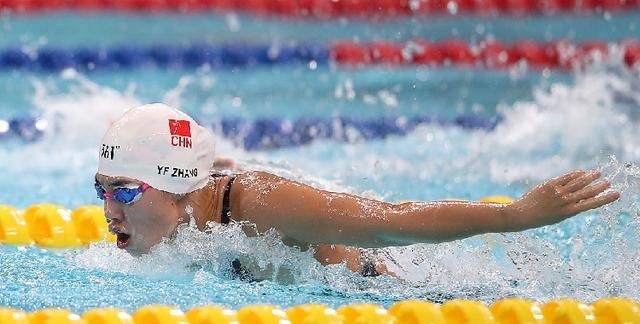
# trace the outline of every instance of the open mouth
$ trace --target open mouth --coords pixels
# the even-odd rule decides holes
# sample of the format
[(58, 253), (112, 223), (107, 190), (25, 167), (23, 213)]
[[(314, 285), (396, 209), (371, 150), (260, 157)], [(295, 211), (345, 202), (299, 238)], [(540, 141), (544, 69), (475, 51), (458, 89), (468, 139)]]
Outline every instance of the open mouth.
[(116, 240), (117, 246), (118, 248), (122, 249), (129, 245), (130, 234), (121, 233), (117, 233), (117, 242)]

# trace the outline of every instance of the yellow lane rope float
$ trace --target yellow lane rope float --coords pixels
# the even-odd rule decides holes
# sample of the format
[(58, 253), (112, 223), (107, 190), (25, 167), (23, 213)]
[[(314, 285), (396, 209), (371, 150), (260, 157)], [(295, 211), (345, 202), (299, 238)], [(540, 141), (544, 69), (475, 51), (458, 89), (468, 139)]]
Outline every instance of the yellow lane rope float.
[(106, 240), (115, 243), (116, 237), (108, 232), (107, 225), (102, 207), (93, 205), (79, 207), (72, 211), (57, 205), (44, 203), (31, 206), (21, 211), (12, 206), (0, 205), (0, 244), (23, 245), (35, 244), (39, 246), (50, 248), (72, 248), (86, 246), (91, 242)]
[(330, 324), (476, 324), (488, 323), (509, 324), (574, 324), (597, 324), (640, 323), (640, 304), (632, 300), (619, 298), (608, 298), (598, 300), (589, 305), (576, 300), (564, 299), (555, 300), (542, 304), (529, 300), (510, 298), (500, 300), (489, 306), (481, 302), (469, 300), (453, 300), (441, 305), (425, 301), (411, 300), (397, 302), (388, 309), (374, 304), (353, 304), (342, 306), (336, 310), (325, 305), (313, 304), (300, 305), (285, 309), (271, 305), (251, 305), (235, 310), (218, 306), (202, 306), (193, 308), (185, 312), (175, 306), (161, 305), (150, 305), (142, 307), (131, 314), (119, 309), (105, 308), (91, 309), (80, 315), (66, 309), (43, 309), (28, 313), (18, 310), (0, 307), (0, 324), (65, 324), (69, 323), (96, 324), (204, 324), (220, 323), (251, 324), (313, 324), (317, 323)]

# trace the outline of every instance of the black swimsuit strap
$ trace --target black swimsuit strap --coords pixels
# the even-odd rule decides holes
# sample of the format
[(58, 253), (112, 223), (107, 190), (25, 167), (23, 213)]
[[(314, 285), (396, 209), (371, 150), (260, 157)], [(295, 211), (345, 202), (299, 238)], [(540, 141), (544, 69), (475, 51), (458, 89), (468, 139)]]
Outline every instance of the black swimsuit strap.
[(228, 182), (224, 189), (223, 198), (223, 203), (221, 217), (221, 224), (229, 224), (231, 217), (231, 213), (229, 204), (230, 198), (231, 187), (233, 184), (237, 176), (233, 176)]

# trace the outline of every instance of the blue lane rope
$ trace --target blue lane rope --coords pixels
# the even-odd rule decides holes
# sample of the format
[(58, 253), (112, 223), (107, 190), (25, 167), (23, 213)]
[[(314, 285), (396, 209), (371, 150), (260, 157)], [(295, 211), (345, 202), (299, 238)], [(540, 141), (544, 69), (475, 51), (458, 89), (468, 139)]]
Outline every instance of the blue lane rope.
[(243, 67), (247, 66), (316, 62), (316, 64), (326, 64), (330, 58), (330, 51), (327, 46), (307, 43), (300, 43), (292, 45), (274, 43), (261, 45), (245, 44), (228, 44), (220, 45), (198, 44), (182, 46), (157, 45), (148, 47), (132, 46), (122, 46), (110, 48), (86, 48), (66, 49), (51, 47), (41, 48), (32, 52), (18, 48), (9, 48), (0, 50), (0, 70), (28, 70), (48, 72), (62, 70), (66, 68), (73, 68), (90, 71), (94, 70), (125, 69), (148, 66), (169, 67), (199, 67), (205, 65), (209, 65), (213, 67)]
[[(388, 117), (364, 119), (351, 117), (321, 118), (307, 117), (293, 121), (273, 118), (265, 119), (249, 120), (240, 118), (228, 118), (211, 121), (203, 120), (197, 121), (214, 132), (234, 141), (248, 150), (255, 150), (293, 147), (307, 144), (315, 140), (322, 139), (350, 142), (383, 139), (389, 136), (403, 136), (409, 133), (419, 126), (429, 124), (458, 127), (466, 129), (474, 129), (493, 130), (501, 120), (500, 116), (491, 118), (475, 115), (461, 115), (452, 119), (434, 118), (426, 116), (412, 117)], [(28, 141), (34, 141), (40, 139), (50, 127), (47, 121), (30, 117), (22, 117), (9, 120), (0, 120), (0, 139), (20, 139)]]

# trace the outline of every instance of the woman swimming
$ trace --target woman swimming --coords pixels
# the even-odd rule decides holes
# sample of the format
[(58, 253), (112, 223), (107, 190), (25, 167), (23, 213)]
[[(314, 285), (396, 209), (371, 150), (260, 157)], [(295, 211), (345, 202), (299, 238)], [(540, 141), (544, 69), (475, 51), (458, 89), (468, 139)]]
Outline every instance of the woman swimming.
[[(362, 259), (359, 248), (385, 247), (449, 241), (484, 233), (519, 231), (556, 223), (584, 211), (600, 207), (618, 199), (619, 192), (602, 193), (610, 187), (609, 181), (596, 181), (601, 175), (596, 171), (574, 171), (542, 183), (511, 204), (447, 201), (391, 203), (364, 198), (349, 194), (324, 191), (265, 172), (243, 172), (235, 174), (223, 174), (215, 171), (214, 136), (183, 112), (163, 104), (156, 103), (133, 108), (113, 123), (104, 135), (100, 149), (98, 170), (95, 177), (95, 187), (99, 198), (104, 200), (105, 215), (111, 232), (117, 235), (117, 246), (133, 254), (144, 254), (165, 237), (170, 237), (179, 225), (193, 218), (199, 229), (205, 229), (208, 223), (250, 222), (259, 234), (274, 228), (281, 236), (284, 243), (304, 249), (314, 248), (316, 259), (324, 265), (345, 262), (350, 269), (368, 276), (385, 271), (384, 267)], [(232, 264), (236, 272), (243, 272), (237, 260)]]

